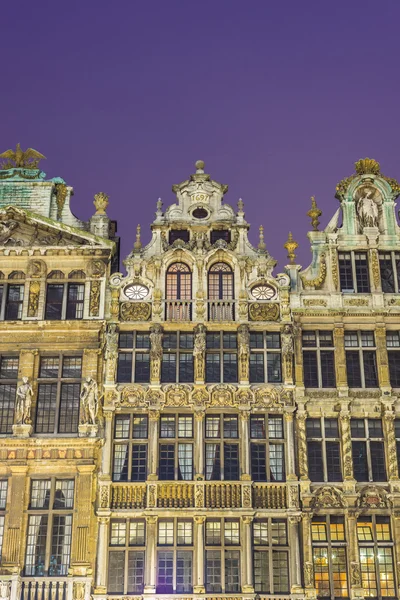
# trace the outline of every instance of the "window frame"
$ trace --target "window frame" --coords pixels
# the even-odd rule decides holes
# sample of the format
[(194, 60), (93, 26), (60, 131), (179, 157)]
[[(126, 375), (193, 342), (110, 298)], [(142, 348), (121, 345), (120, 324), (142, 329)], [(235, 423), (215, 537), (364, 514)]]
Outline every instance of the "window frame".
[[(144, 590), (145, 580), (146, 556), (146, 539), (147, 531), (145, 518), (135, 518), (111, 518), (110, 523), (108, 545), (107, 594), (114, 595), (142, 594)], [(123, 570), (124, 568), (123, 579), (123, 591), (109, 591), (110, 581), (110, 571), (111, 563), (110, 558), (112, 554), (119, 552), (124, 552)], [(130, 557), (130, 553), (142, 553), (143, 559), (143, 563), (142, 584), (141, 589), (129, 590), (129, 580), (132, 575), (129, 565)], [(131, 523), (142, 523), (144, 527), (144, 537), (143, 544), (130, 544), (131, 528)], [(119, 523), (125, 523), (125, 539), (124, 544), (112, 544), (113, 529), (113, 525)]]
[[(113, 482), (132, 482), (136, 483), (145, 482), (147, 478), (149, 467), (149, 454), (148, 447), (149, 421), (147, 413), (117, 413), (114, 418), (113, 429), (112, 452), (112, 470), (111, 474)], [(139, 453), (144, 445), (146, 448), (145, 469), (144, 478), (132, 479), (133, 468), (134, 464), (133, 451), (136, 446)], [(125, 453), (125, 462), (128, 458), (127, 473), (127, 478), (116, 478), (116, 448), (126, 446)], [(134, 433), (134, 423), (136, 418), (140, 419), (144, 418), (146, 423), (146, 437), (136, 437)], [(116, 433), (117, 429), (118, 421), (129, 421), (128, 430), (128, 437), (117, 437)], [(124, 469), (122, 467), (120, 474), (121, 475)]]
[[(225, 412), (223, 413), (208, 413), (205, 415), (204, 430), (204, 454), (205, 458), (204, 463), (204, 476), (206, 481), (236, 481), (240, 480), (242, 464), (240, 460), (241, 444), (239, 432), (239, 414)], [(238, 479), (227, 479), (225, 476), (225, 460), (226, 458), (225, 451), (228, 445), (236, 446), (237, 450), (237, 467)], [(212, 477), (216, 465), (215, 461), (208, 477), (208, 464), (207, 447), (212, 445), (219, 447), (219, 478)], [(231, 436), (225, 435), (225, 430), (224, 426), (225, 420), (235, 417), (237, 425), (237, 436)], [(213, 436), (207, 435), (207, 421), (219, 418), (219, 436)], [(217, 460), (214, 455), (214, 461)]]
[[(169, 331), (164, 333), (162, 343), (163, 352), (161, 366), (161, 372), (160, 377), (161, 383), (194, 383), (194, 358), (193, 354), (194, 344), (194, 332), (179, 331)], [(171, 355), (175, 355), (175, 378), (166, 378), (163, 374), (166, 358)], [(191, 377), (185, 379), (182, 375), (183, 370), (181, 367), (181, 359), (182, 355), (191, 355), (191, 366), (192, 372)], [(192, 341), (191, 346), (187, 347), (188, 348), (181, 347), (181, 340), (184, 336), (191, 336)], [(176, 335), (176, 346), (171, 348), (166, 345), (168, 335)]]
[[(157, 523), (156, 554), (156, 594), (172, 594), (193, 593), (194, 579), (194, 550), (195, 546), (194, 531), (194, 526), (193, 519), (189, 518), (176, 518), (160, 517)], [(162, 590), (159, 581), (159, 557), (162, 552), (172, 552), (172, 588), (168, 591)], [(191, 558), (191, 584), (187, 590), (177, 590), (178, 568), (179, 553), (187, 553)], [(191, 543), (179, 543), (179, 523), (191, 524)], [(172, 524), (172, 543), (160, 543), (160, 524)]]
[[(0, 321), (19, 321), (23, 319), (25, 315), (24, 314), (25, 286), (25, 276), (14, 279), (0, 279)], [(12, 287), (20, 287), (20, 299), (10, 303), (9, 296)], [(17, 318), (8, 318), (8, 309), (11, 304), (18, 304), (18, 314)], [(21, 288), (22, 290), (22, 298), (21, 295)]]
[[(290, 574), (290, 561), (289, 540), (288, 523), (287, 518), (262, 517), (253, 520), (252, 531), (253, 574), (254, 586), (256, 594), (263, 595), (267, 595), (279, 594), (283, 595), (290, 594), (291, 579)], [(284, 553), (286, 556), (286, 571), (288, 587), (284, 590), (275, 590), (275, 581), (274, 558), (278, 553)], [(257, 555), (267, 554), (268, 558), (268, 571), (261, 569), (262, 574), (267, 576), (267, 584), (261, 583), (266, 586), (264, 590), (258, 583), (256, 554)], [(278, 536), (278, 543), (274, 543), (273, 530), (272, 523), (276, 524), (285, 523), (285, 543), (281, 544)], [(261, 534), (260, 538), (260, 543), (256, 542), (255, 528), (259, 525), (266, 525), (267, 531), (267, 537), (266, 542), (262, 543), (263, 538)]]
[[(278, 383), (282, 383), (283, 379), (282, 374), (282, 348), (280, 335), (280, 331), (250, 331), (250, 345), (249, 368), (249, 381), (251, 384), (264, 383), (270, 383), (274, 384)], [(252, 356), (263, 356), (263, 376), (262, 380), (256, 380), (257, 378), (252, 377)], [(268, 359), (270, 355), (279, 356), (279, 370), (280, 376), (275, 379), (273, 377), (270, 381)], [(278, 347), (268, 347), (268, 336), (272, 334), (278, 336)], [(255, 335), (262, 335), (262, 347), (260, 348), (253, 345), (258, 342), (256, 342)]]
[[(238, 383), (239, 379), (239, 370), (238, 339), (237, 332), (218, 331), (214, 332), (211, 331), (206, 333), (205, 371), (205, 383)], [(219, 355), (218, 364), (219, 362), (219, 378), (211, 378), (207, 371), (209, 357)], [(225, 365), (225, 355), (236, 355), (236, 374), (234, 378), (229, 379), (228, 374), (231, 367), (231, 363), (227, 361), (229, 365), (229, 370)], [(212, 339), (211, 336), (219, 336), (219, 347), (209, 346), (209, 341)], [(231, 336), (235, 336), (234, 347), (230, 347), (231, 341)], [(227, 339), (227, 347), (225, 344), (225, 336), (229, 336), (229, 343)], [(210, 366), (214, 361), (210, 361)]]
[[(25, 547), (23, 572), (25, 576), (32, 577), (62, 577), (67, 576), (71, 560), (73, 525), (73, 517), (75, 512), (76, 498), (76, 484), (75, 477), (31, 477), (29, 498), (26, 541)], [(70, 517), (69, 530), (70, 528), (69, 541), (69, 558), (68, 563), (60, 566), (64, 568), (64, 572), (54, 573), (50, 573), (52, 555), (54, 555), (52, 551), (54, 542), (53, 538), (55, 517), (56, 515)], [(29, 543), (29, 533), (31, 518), (37, 516), (47, 516), (47, 524), (45, 546), (45, 556), (43, 565), (35, 563), (38, 559), (35, 552), (31, 555), (35, 558), (35, 562), (29, 567), (35, 572), (30, 572), (28, 565), (28, 551), (31, 546)], [(72, 505), (64, 508), (58, 508), (55, 506), (56, 500), (56, 494), (57, 482), (73, 482), (73, 488)], [(36, 482), (50, 482), (48, 507), (33, 507), (33, 483)], [(43, 566), (43, 571), (37, 574), (36, 570)], [(64, 528), (68, 527), (64, 524)], [(36, 543), (35, 549), (38, 547)]]
[[(335, 600), (335, 598), (349, 598), (349, 558), (348, 545), (346, 535), (346, 526), (345, 517), (341, 515), (335, 515), (326, 514), (314, 516), (311, 523), (311, 537), (312, 553), (314, 573), (314, 585), (317, 590), (317, 597), (331, 598), (331, 600)], [(335, 581), (334, 574), (338, 573), (334, 569), (334, 563), (335, 553), (340, 549), (344, 550), (346, 582), (346, 592), (342, 595), (338, 595), (335, 586)], [(326, 580), (329, 584), (329, 593), (325, 593), (324, 588), (322, 588), (322, 592), (318, 594), (319, 587), (317, 584), (316, 554), (313, 552), (317, 549), (326, 549), (326, 556), (323, 557), (327, 562), (327, 572), (328, 576)], [(336, 520), (343, 526), (343, 539), (334, 540), (332, 535), (334, 522)], [(314, 530), (313, 525), (322, 527), (325, 523), (325, 539), (318, 539), (314, 538)], [(323, 576), (323, 572), (321, 569), (321, 583), (324, 581)], [(317, 534), (317, 527), (315, 532)]]
[[(357, 482), (384, 482), (388, 481), (388, 473), (386, 457), (385, 438), (382, 419), (380, 418), (356, 417), (352, 417), (350, 421), (352, 452), (352, 456), (353, 470), (356, 463), (354, 459), (354, 443), (359, 442), (365, 444), (367, 470), (368, 480), (358, 479), (355, 472), (354, 476)], [(371, 443), (375, 443), (377, 442), (382, 444), (383, 450), (385, 477), (384, 479), (375, 479), (374, 477), (372, 455), (373, 457), (373, 452), (371, 449)], [(370, 421), (380, 421), (382, 429), (382, 436), (376, 436), (370, 435)], [(356, 420), (357, 421), (364, 421), (364, 436), (357, 436), (353, 433)]]
[[(357, 535), (362, 585), (363, 589), (370, 590), (370, 587), (364, 587), (364, 573), (371, 573), (367, 566), (367, 570), (363, 570), (362, 549), (372, 549), (374, 558), (374, 571), (377, 594), (371, 597), (380, 598), (393, 598), (397, 595), (396, 580), (396, 568), (394, 552), (393, 529), (390, 516), (386, 515), (369, 514), (358, 517), (357, 522)], [(379, 554), (379, 550), (385, 548), (391, 548), (392, 570), (388, 572), (393, 574), (393, 583), (394, 593), (389, 595), (382, 595), (382, 590), (379, 565), (384, 563), (375, 559)], [(389, 525), (390, 540), (379, 540), (377, 533), (377, 521), (386, 520)], [(372, 540), (364, 540), (360, 539), (361, 523), (371, 523)], [(367, 580), (371, 581), (371, 577), (367, 577)], [(366, 593), (365, 597), (369, 597)]]
[[(194, 451), (195, 447), (194, 432), (194, 415), (187, 413), (173, 413), (169, 412), (160, 414), (158, 434), (158, 468), (157, 470), (160, 481), (193, 481), (195, 468), (194, 461)], [(161, 466), (161, 456), (162, 446), (174, 446), (174, 477), (173, 479), (162, 477)], [(191, 446), (191, 477), (187, 478), (180, 476), (179, 455), (179, 447), (185, 445)], [(180, 419), (191, 419), (191, 436), (185, 436), (179, 435), (179, 425)], [(174, 436), (162, 436), (162, 430), (163, 420), (166, 421), (168, 419), (174, 419)]]
[[(335, 357), (335, 350), (333, 334), (333, 330), (302, 330), (302, 346), (303, 368), (303, 374), (304, 384), (306, 388), (315, 389), (321, 388), (326, 389), (332, 389), (336, 388)], [(306, 354), (310, 354), (314, 353), (316, 358), (317, 378), (316, 385), (306, 385), (305, 361), (304, 359)], [(324, 352), (332, 354), (333, 360), (333, 385), (324, 385), (324, 369), (323, 369), (321, 356)], [(310, 336), (311, 334), (315, 334), (315, 346), (305, 344), (305, 336)], [(332, 343), (328, 345), (321, 344), (321, 337), (325, 334), (330, 334)]]
[[(249, 424), (249, 451), (250, 469), (252, 480), (255, 482), (282, 483), (286, 482), (286, 449), (285, 426), (283, 415), (270, 413), (254, 413), (250, 415)], [(253, 468), (253, 449), (257, 446), (263, 446), (265, 449), (265, 479), (260, 479), (255, 476), (255, 468)], [(271, 456), (271, 446), (278, 446), (282, 448), (282, 479), (272, 479)], [(264, 419), (264, 437), (256, 436), (252, 436), (252, 423), (257, 419)], [(270, 434), (270, 419), (281, 420), (281, 425), (282, 437), (272, 437)]]
[[(349, 388), (358, 389), (374, 389), (379, 388), (379, 374), (377, 366), (377, 348), (375, 332), (374, 330), (344, 330), (344, 344), (346, 363), (346, 374)], [(360, 379), (361, 385), (359, 386), (350, 385), (349, 380), (349, 353), (358, 354), (358, 363), (360, 371)], [(367, 370), (365, 364), (365, 353), (373, 353), (373, 357), (375, 365), (376, 385), (371, 386), (366, 384), (366, 374)], [(372, 334), (373, 338), (373, 345), (369, 345), (363, 344), (362, 338), (363, 334)], [(347, 344), (345, 339), (354, 334), (357, 336), (357, 345)]]
[[(321, 447), (322, 464), (323, 476), (322, 480), (310, 479), (313, 483), (335, 483), (343, 481), (343, 470), (341, 444), (341, 438), (339, 426), (339, 421), (337, 417), (328, 417), (324, 416), (318, 417), (308, 417), (306, 421), (306, 433), (308, 466), (309, 464), (309, 443), (319, 443)], [(337, 479), (329, 477), (329, 469), (330, 459), (328, 461), (327, 444), (334, 443), (338, 447), (338, 451), (340, 466), (340, 473), (341, 477)], [(332, 420), (336, 421), (338, 436), (328, 436), (327, 433), (326, 420)], [(309, 435), (307, 428), (307, 426), (312, 421), (319, 421), (320, 435), (316, 436)]]
[[(369, 270), (369, 260), (368, 251), (350, 250), (338, 250), (339, 277), (340, 287), (340, 291), (343, 293), (371, 293), (371, 280)], [(359, 280), (359, 272), (357, 266), (357, 262), (361, 263), (363, 255), (365, 254), (367, 282), (366, 289), (359, 290), (361, 283)], [(350, 261), (351, 269), (352, 288), (348, 287), (344, 287), (344, 279), (349, 277), (343, 274), (343, 267), (344, 269), (343, 261)]]
[[(239, 518), (230, 518), (208, 517), (205, 522), (204, 526), (205, 532), (204, 536), (205, 572), (204, 582), (206, 591), (206, 594), (217, 593), (221, 593), (225, 594), (230, 593), (241, 593), (241, 530)], [(226, 567), (227, 553), (234, 553), (237, 555), (238, 565), (237, 573), (238, 577), (237, 588), (231, 588), (227, 587), (227, 571)], [(219, 553), (220, 567), (220, 580), (219, 584), (210, 584), (208, 580), (208, 569), (210, 565), (208, 563), (208, 556), (210, 552)], [(238, 528), (239, 536), (238, 543), (230, 543), (226, 541), (226, 524), (232, 522), (238, 523)], [(208, 543), (207, 532), (207, 525), (216, 522), (220, 522), (219, 533), (219, 543)]]
[[(0, 398), (1, 402), (0, 407), (0, 435), (4, 435), (7, 436), (12, 434), (12, 427), (14, 423), (15, 413), (16, 392), (18, 384), (19, 374), (19, 354), (8, 353), (0, 355), (0, 390), (4, 390), (4, 397), (8, 391), (13, 397), (9, 401), (5, 397), (3, 403), (3, 393), (1, 393)], [(15, 370), (15, 377), (2, 377), (2, 363), (3, 359), (15, 361), (16, 359), (17, 366)], [(5, 418), (2, 416), (5, 414)]]
[[(44, 320), (57, 321), (62, 320), (82, 320), (85, 318), (86, 298), (86, 279), (76, 278), (66, 280), (55, 278), (48, 278), (46, 281), (46, 285), (44, 309)], [(53, 303), (61, 306), (59, 312), (59, 316), (54, 316), (52, 317), (48, 315), (48, 306), (49, 288), (50, 286), (62, 288), (62, 298), (61, 303)], [(70, 293), (74, 285), (75, 286), (79, 287), (78, 294), (82, 296), (79, 300), (73, 301), (70, 297)], [(68, 313), (73, 306), (75, 306), (76, 315), (72, 316)]]
[[(38, 389), (35, 408), (34, 431), (35, 435), (46, 436), (59, 435), (61, 434), (66, 437), (75, 437), (78, 432), (80, 413), (80, 398), (82, 378), (83, 355), (78, 353), (54, 353), (48, 354), (43, 353), (40, 357), (37, 378)], [(76, 428), (72, 431), (62, 431), (60, 424), (62, 396), (63, 385), (74, 385), (79, 386), (77, 397), (74, 399), (77, 401), (76, 424)], [(41, 431), (38, 425), (39, 419), (39, 410), (42, 400), (44, 407), (43, 414), (48, 412), (49, 408), (46, 404), (46, 395), (41, 399), (41, 386), (46, 386), (51, 390), (52, 385), (56, 385), (56, 393), (54, 415), (54, 431)], [(80, 369), (79, 376), (75, 377), (69, 377), (63, 376), (64, 359), (80, 359)], [(41, 376), (42, 361), (48, 359), (58, 359), (58, 372), (57, 377), (45, 377)], [(67, 408), (68, 406), (68, 398), (64, 398)], [(69, 408), (65, 414), (70, 412)], [(44, 425), (47, 422), (43, 420)]]
[[(116, 374), (116, 379), (117, 383), (133, 383), (146, 384), (150, 383), (150, 331), (145, 331), (132, 330), (128, 331), (120, 331), (118, 338), (118, 356)], [(120, 355), (126, 355), (130, 356), (130, 379), (123, 379), (120, 375), (122, 370), (120, 366)], [(147, 377), (139, 377), (136, 369), (139, 362), (137, 355), (146, 355), (149, 359), (146, 361), (142, 361), (142, 365), (147, 365), (148, 375)], [(132, 333), (132, 345), (130, 346), (120, 345), (124, 335), (127, 336)], [(147, 336), (147, 345), (141, 348), (137, 346), (137, 340), (138, 336)]]
[[(396, 251), (388, 250), (379, 250), (378, 255), (380, 274), (381, 285), (382, 293), (395, 294), (399, 293), (400, 289), (400, 252)], [(391, 273), (393, 279), (393, 283), (394, 291), (385, 291), (383, 288), (383, 281), (387, 281), (382, 278), (382, 263), (385, 262), (390, 261)]]

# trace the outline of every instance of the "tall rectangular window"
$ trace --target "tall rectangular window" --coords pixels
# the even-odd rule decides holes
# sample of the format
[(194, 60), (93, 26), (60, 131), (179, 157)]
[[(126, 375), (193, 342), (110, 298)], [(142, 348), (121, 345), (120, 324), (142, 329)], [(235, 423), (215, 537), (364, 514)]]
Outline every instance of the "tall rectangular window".
[(345, 533), (344, 518), (340, 516), (329, 515), (314, 517), (312, 521), (312, 542), (314, 574), (314, 584), (316, 588), (318, 597), (329, 598), (333, 600), (337, 598), (347, 598), (349, 594), (348, 588), (347, 551)]
[(253, 522), (253, 558), (254, 584), (255, 592), (259, 594), (289, 594), (290, 590), (289, 571), (289, 547), (287, 532), (287, 522), (283, 519), (258, 519)]
[(193, 415), (179, 415), (171, 414), (169, 415), (161, 415), (160, 421), (159, 444), (159, 480), (192, 480), (194, 468), (193, 445)]
[(18, 356), (10, 356), (0, 355), (0, 434), (11, 434), (14, 417), (16, 392), (18, 376), (19, 360)]
[(144, 519), (112, 519), (110, 525), (110, 536), (108, 558), (108, 581), (107, 590), (109, 594), (142, 594), (144, 589), (145, 548), (146, 544), (145, 523)]
[(7, 502), (7, 498), (8, 480), (0, 480), (0, 562), (2, 557), (2, 550), (4, 535), (5, 515), (5, 511)]
[(214, 414), (216, 415), (206, 415), (205, 426), (205, 434), (206, 442), (205, 447), (206, 465), (205, 480), (239, 480), (240, 476), (239, 469), (239, 460), (238, 419), (237, 415), (226, 414), (222, 415)]
[(82, 283), (48, 283), (47, 287), (45, 311), (45, 319), (50, 320), (60, 320), (64, 319), (71, 320), (83, 319), (84, 301), (84, 295), (85, 285)]
[(121, 332), (119, 336), (119, 347), (117, 373), (117, 382), (122, 383), (136, 382), (137, 383), (150, 383), (150, 338), (148, 332), (131, 331), (129, 332)]
[(206, 526), (205, 547), (206, 561), (205, 576), (206, 592), (227, 593), (236, 593), (240, 592), (240, 530), (238, 519), (226, 519), (206, 519)]
[(346, 355), (346, 364), (348, 384), (350, 388), (373, 388), (379, 386), (376, 356), (376, 348), (374, 335), (374, 331), (345, 331), (344, 339)]
[(220, 332), (216, 333), (207, 333), (206, 340), (206, 383), (217, 383), (221, 382), (230, 383), (238, 383), (237, 335), (232, 333)]
[(257, 414), (250, 417), (250, 445), (251, 471), (252, 479), (259, 482), (266, 481), (285, 481), (285, 462), (284, 458), (285, 452), (284, 431), (283, 420), (282, 416)]
[(368, 257), (366, 252), (339, 252), (339, 270), (341, 291), (344, 292), (369, 293), (370, 289)]
[(66, 479), (31, 479), (31, 486), (30, 503), (28, 511), (28, 528), (24, 575), (29, 576), (67, 576), (70, 560), (72, 529), (72, 513), (74, 502), (74, 480)]
[(365, 597), (386, 598), (392, 598), (396, 597), (397, 593), (395, 582), (393, 552), (393, 541), (390, 524), (390, 518), (386, 516), (373, 515), (369, 516), (359, 516), (357, 523), (358, 540), (362, 585)]
[(386, 336), (387, 347), (388, 353), (388, 357), (390, 380), (391, 386), (395, 388), (400, 386), (400, 331), (387, 331)]
[(193, 333), (176, 332), (174, 333), (164, 333), (163, 338), (163, 352), (161, 370), (161, 382), (166, 383), (170, 382), (193, 383), (194, 379), (194, 364), (193, 351), (194, 337)]
[(113, 468), (112, 473), (113, 481), (146, 481), (147, 473), (148, 426), (148, 419), (147, 415), (141, 414), (121, 414), (115, 416), (114, 431), (113, 456)]
[(309, 476), (310, 480), (314, 482), (335, 482), (342, 481), (342, 476), (340, 446), (340, 438), (337, 418), (332, 418), (323, 417), (321, 418), (311, 418), (307, 419), (306, 427), (307, 437), (308, 462)]
[(191, 519), (159, 519), (158, 524), (157, 553), (157, 593), (162, 594), (185, 593), (192, 593), (193, 587), (193, 523)]
[(22, 312), (24, 296), (24, 285), (12, 284), (8, 284), (6, 288), (6, 300), (5, 311), (4, 316), (5, 320), (22, 320)]
[(38, 394), (36, 411), (35, 432), (47, 434), (55, 433), (72, 434), (78, 432), (79, 418), (82, 360), (81, 356), (42, 356), (40, 361)]
[(387, 293), (399, 293), (400, 289), (400, 252), (379, 252), (379, 258), (382, 292)]
[(306, 388), (336, 388), (334, 349), (333, 335), (331, 331), (303, 331), (302, 337), (303, 353), (303, 366), (304, 384)]
[(281, 357), (281, 349), (280, 336), (279, 332), (250, 332), (250, 354), (249, 377), (251, 383), (280, 383), (282, 380)]
[(382, 482), (387, 481), (384, 443), (384, 439), (381, 419), (377, 419), (351, 418), (352, 452), (354, 477), (358, 481), (365, 482), (369, 481), (374, 482)]

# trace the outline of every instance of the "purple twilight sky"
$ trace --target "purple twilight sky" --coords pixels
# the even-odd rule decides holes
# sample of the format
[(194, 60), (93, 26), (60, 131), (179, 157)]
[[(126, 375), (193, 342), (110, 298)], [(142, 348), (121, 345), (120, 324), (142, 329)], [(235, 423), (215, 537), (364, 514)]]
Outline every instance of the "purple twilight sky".
[(93, 195), (100, 190), (110, 194), (109, 217), (118, 220), (123, 259), (133, 246), (136, 223), (142, 223), (142, 242), (148, 242), (157, 199), (161, 197), (165, 206), (173, 201), (171, 185), (187, 179), (197, 159), (205, 160), (207, 173), (230, 188), (225, 200), (235, 207), (239, 197), (244, 198), (246, 219), (252, 224), (250, 239), (256, 244), (259, 224), (264, 224), (267, 249), (279, 262), (280, 271), (287, 261), (283, 245), (290, 229), (299, 244), (298, 258), (305, 268), (311, 258), (307, 237), (310, 196), (314, 194), (323, 213), (320, 225), (324, 227), (338, 206), (334, 196), (336, 182), (353, 172), (355, 160), (369, 156), (378, 160), (385, 175), (400, 178), (399, 97), (399, 39), (400, 1), (342, 0), (331, 2), (320, 0), (204, 0), (200, 2), (177, 0), (70, 0), (66, 2), (21, 0), (1, 6), (0, 41), (2, 60), (0, 86), (1, 152), (17, 144), (33, 147), (49, 157), (41, 164), (48, 177), (61, 176), (74, 187), (73, 212), (85, 220), (93, 213)]

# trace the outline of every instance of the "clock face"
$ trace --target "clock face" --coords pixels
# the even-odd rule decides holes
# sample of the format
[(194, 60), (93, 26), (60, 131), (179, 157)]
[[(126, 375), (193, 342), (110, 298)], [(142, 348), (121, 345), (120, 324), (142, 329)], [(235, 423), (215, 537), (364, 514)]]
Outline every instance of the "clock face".
[(148, 294), (149, 291), (147, 287), (143, 285), (139, 284), (130, 284), (132, 285), (128, 285), (124, 290), (124, 293), (129, 299), (134, 300), (141, 300), (145, 298)]
[(273, 298), (276, 294), (276, 290), (271, 286), (267, 285), (257, 285), (252, 288), (251, 293), (254, 298), (258, 300), (269, 300)]

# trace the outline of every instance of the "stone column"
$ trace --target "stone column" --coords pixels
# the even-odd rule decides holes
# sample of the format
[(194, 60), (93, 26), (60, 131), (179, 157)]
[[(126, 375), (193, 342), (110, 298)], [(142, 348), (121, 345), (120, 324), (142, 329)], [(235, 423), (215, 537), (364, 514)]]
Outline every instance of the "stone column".
[(144, 594), (154, 594), (156, 590), (156, 553), (157, 531), (157, 524), (158, 516), (146, 516), (147, 530), (146, 558), (145, 571), (145, 579)]
[(377, 323), (375, 330), (375, 338), (377, 350), (377, 364), (379, 381), (379, 385), (383, 391), (391, 391), (388, 360), (388, 355), (386, 341), (386, 328), (385, 324), (381, 323)]
[(198, 516), (194, 516), (194, 539), (195, 543), (194, 550), (194, 579), (193, 594), (205, 594), (204, 571), (204, 545), (205, 547), (204, 538), (204, 525), (206, 517), (202, 515)]
[(299, 524), (301, 521), (301, 515), (295, 515), (293, 516), (289, 516), (288, 521), (288, 536), (289, 542), (290, 564), (291, 594), (297, 594), (302, 593), (303, 589), (302, 587), (301, 572), (300, 546), (299, 533)]
[(295, 468), (295, 454), (294, 431), (294, 427), (293, 410), (295, 409), (290, 408), (286, 408), (284, 414), (285, 435), (286, 441), (286, 480), (297, 480)]
[(307, 415), (304, 407), (304, 403), (300, 403), (296, 415), (297, 436), (298, 450), (298, 457), (300, 480), (308, 480), (308, 465), (307, 450), (306, 427), (306, 421)]
[(346, 363), (345, 351), (344, 342), (344, 329), (343, 324), (335, 324), (333, 333), (334, 337), (335, 357), (335, 363), (336, 385), (339, 388), (345, 388), (345, 390), (348, 390), (347, 378)]
[(240, 460), (242, 471), (241, 476), (241, 480), (246, 481), (251, 481), (250, 466), (250, 456), (249, 433), (249, 420), (250, 412), (246, 410), (241, 410), (239, 414), (240, 418), (240, 432), (239, 434), (240, 444), (241, 462)]
[(98, 516), (98, 528), (99, 526), (98, 535), (97, 551), (96, 570), (96, 580), (95, 578), (96, 585), (95, 594), (107, 594), (107, 578), (108, 546), (110, 513)]
[(349, 577), (350, 589), (350, 597), (356, 599), (364, 596), (364, 592), (362, 588), (361, 569), (360, 570), (359, 554), (357, 532), (357, 519), (359, 515), (359, 511), (349, 510), (346, 516), (348, 531), (348, 549), (350, 569)]
[(304, 387), (303, 363), (302, 346), (302, 331), (300, 325), (296, 323), (293, 331), (294, 335), (294, 343), (295, 365), (295, 375), (296, 387)]
[(242, 556), (241, 560), (242, 578), (242, 593), (247, 594), (254, 594), (253, 571), (252, 540), (251, 531), (251, 524), (254, 517), (245, 515), (241, 517), (242, 525)]
[(195, 424), (194, 441), (195, 439), (194, 452), (195, 479), (198, 481), (204, 480), (204, 427), (205, 413), (202, 411), (195, 411), (194, 414)]
[(316, 594), (314, 582), (314, 574), (313, 561), (312, 548), (311, 523), (313, 514), (312, 512), (303, 513), (303, 547), (304, 569), (304, 583), (307, 590), (307, 597), (315, 597)]
[(101, 473), (103, 477), (110, 477), (111, 469), (112, 442), (113, 438), (112, 423), (113, 416), (113, 412), (109, 411), (103, 411), (105, 422), (105, 431), (104, 433), (105, 439), (102, 451)]
[(350, 418), (350, 412), (347, 403), (342, 406), (339, 416), (339, 423), (342, 447), (343, 467), (343, 477), (345, 481), (354, 481), (353, 468), (351, 435)]
[(390, 407), (387, 407), (383, 414), (384, 433), (386, 442), (387, 461), (388, 469), (388, 478), (389, 480), (398, 482), (399, 478), (396, 443), (396, 438), (394, 426), (395, 413), (391, 409)]
[(148, 459), (148, 480), (157, 480), (158, 478), (157, 470), (158, 458), (158, 424), (160, 416), (160, 411), (156, 410), (150, 410), (148, 414), (149, 418), (149, 438), (148, 450), (149, 454)]
[(10, 488), (8, 491), (8, 498), (7, 507), (9, 511), (4, 534), (4, 542), (2, 556), (2, 565), (8, 569), (19, 571), (19, 566), (24, 563), (25, 541), (22, 537), (22, 532), (24, 513), (27, 507), (28, 500), (25, 496), (25, 490), (28, 494), (28, 485), (27, 478), (28, 466), (24, 465), (15, 465), (9, 467), (11, 474), (9, 481)]
[(77, 574), (82, 575), (83, 571), (93, 568), (95, 557), (91, 555), (92, 549), (89, 540), (94, 538), (95, 533), (91, 524), (92, 507), (94, 500), (92, 496), (93, 484), (93, 473), (95, 469), (95, 465), (77, 465), (78, 474), (76, 480), (76, 488), (77, 508), (73, 523), (72, 538), (73, 542), (71, 556), (71, 569), (79, 569)]

